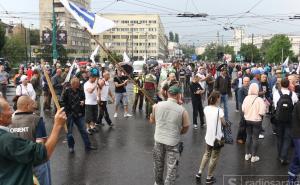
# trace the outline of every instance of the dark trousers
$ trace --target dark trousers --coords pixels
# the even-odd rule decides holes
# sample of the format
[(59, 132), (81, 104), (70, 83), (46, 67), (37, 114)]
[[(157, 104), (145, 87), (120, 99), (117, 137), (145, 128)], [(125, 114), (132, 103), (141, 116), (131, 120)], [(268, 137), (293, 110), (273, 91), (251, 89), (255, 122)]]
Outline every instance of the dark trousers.
[(139, 101), (139, 110), (142, 110), (144, 98), (144, 96), (142, 92), (137, 92), (139, 93), (135, 93), (135, 97), (132, 109), (134, 111), (136, 111), (136, 108)]
[(109, 126), (112, 122), (109, 116), (109, 114), (107, 108), (107, 101), (101, 101), (99, 107), (99, 113), (97, 122), (100, 124), (102, 123), (103, 116), (106, 121)]
[(246, 130), (247, 134), (246, 145), (246, 154), (252, 154), (252, 156), (256, 156), (258, 147), (258, 144), (259, 134), (261, 130), (262, 124), (262, 122), (252, 122), (246, 121)]
[(5, 84), (0, 84), (0, 90), (2, 94), (3, 98), (5, 98), (6, 100), (7, 96), (6, 98), (7, 90), (7, 85)]
[(90, 147), (91, 144), (89, 139), (88, 134), (85, 127), (84, 119), (83, 115), (82, 117), (75, 117), (70, 115), (67, 119), (67, 125), (68, 129), (67, 138), (69, 148), (74, 148), (75, 142), (72, 132), (73, 132), (73, 128), (74, 124), (76, 125), (81, 136), (83, 140), (85, 147)]
[(294, 154), (293, 158), (289, 167), (289, 173), (288, 171), (289, 179), (289, 185), (294, 185), (294, 181), (295, 183), (297, 180), (297, 176), (300, 172), (300, 138), (295, 138), (293, 139), (294, 147)]
[(44, 111), (46, 109), (51, 109), (51, 100), (52, 96), (50, 92), (51, 91), (44, 91), (44, 100), (43, 107)]
[(237, 140), (243, 140), (241, 141), (246, 142), (247, 135), (246, 130), (246, 122), (244, 118), (244, 115), (241, 108), (241, 103), (239, 107), (240, 109), (239, 108), (240, 112), (240, 120), (239, 127), (237, 135)]
[(277, 128), (277, 141), (278, 157), (282, 160), (287, 160), (288, 156), (288, 150), (291, 143), (291, 137), (290, 132), (291, 134), (291, 128), (288, 127), (284, 125), (278, 125)]
[(197, 122), (198, 112), (200, 116), (200, 124), (203, 125), (204, 123), (204, 116), (203, 107), (201, 99), (192, 99), (193, 113), (193, 124), (196, 125), (197, 125)]
[(236, 110), (239, 110), (238, 95), (238, 90), (236, 90), (235, 93), (235, 100)]

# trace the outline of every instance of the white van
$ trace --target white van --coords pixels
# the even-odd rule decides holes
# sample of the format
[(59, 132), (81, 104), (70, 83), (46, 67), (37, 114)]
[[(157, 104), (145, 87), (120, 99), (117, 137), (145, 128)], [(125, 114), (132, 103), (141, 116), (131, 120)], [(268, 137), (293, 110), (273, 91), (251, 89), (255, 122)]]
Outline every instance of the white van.
[(136, 75), (137, 77), (139, 73), (144, 73), (144, 67), (146, 64), (146, 62), (144, 61), (134, 61), (132, 67), (133, 65), (133, 74), (134, 78)]

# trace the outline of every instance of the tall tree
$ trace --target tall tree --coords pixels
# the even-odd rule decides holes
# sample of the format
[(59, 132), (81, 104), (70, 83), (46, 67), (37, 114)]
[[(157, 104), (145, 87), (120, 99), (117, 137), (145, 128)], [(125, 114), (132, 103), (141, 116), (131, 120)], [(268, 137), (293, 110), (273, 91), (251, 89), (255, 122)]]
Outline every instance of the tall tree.
[(258, 48), (254, 45), (251, 43), (249, 44), (242, 44), (240, 51), (240, 54), (246, 59), (243, 61), (247, 62), (251, 62), (252, 60), (252, 56), (253, 58), (253, 62), (256, 63), (261, 62), (260, 54)]
[(172, 31), (170, 31), (169, 34), (169, 41), (173, 42), (174, 40), (174, 35)]
[(4, 26), (0, 23), (0, 55), (2, 52), (3, 48), (5, 44), (5, 38), (6, 40), (5, 35), (5, 30)]
[(33, 29), (35, 30), (30, 30), (30, 45), (39, 45), (40, 43), (40, 34), (38, 29)]
[[(266, 52), (265, 60), (269, 63), (279, 63), (283, 62), (284, 59), (289, 56), (291, 58), (295, 55), (291, 49), (292, 45), (288, 37), (285, 35), (279, 34), (281, 35), (276, 35), (271, 38), (270, 40), (270, 44)], [(282, 58), (283, 55), (283, 60)]]
[(265, 40), (264, 39), (262, 45), (260, 49), (260, 54), (262, 58), (262, 62), (265, 63), (266, 63), (266, 62), (265, 58), (266, 60), (266, 55), (269, 48), (271, 44), (271, 41), (268, 39)]
[(3, 48), (3, 54), (5, 58), (7, 58), (10, 63), (14, 66), (22, 62), (26, 59), (26, 46), (24, 42), (21, 37), (13, 36), (15, 37), (8, 38)]
[(176, 32), (175, 35), (174, 42), (179, 43), (179, 36)]

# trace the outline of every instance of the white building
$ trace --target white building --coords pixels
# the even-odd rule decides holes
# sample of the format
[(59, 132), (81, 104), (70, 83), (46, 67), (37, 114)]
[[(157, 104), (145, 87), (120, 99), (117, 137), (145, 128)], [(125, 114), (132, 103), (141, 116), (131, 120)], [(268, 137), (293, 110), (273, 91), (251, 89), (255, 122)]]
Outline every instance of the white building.
[[(119, 55), (122, 55), (125, 51), (129, 57), (135, 60), (139, 59), (153, 57), (157, 59), (162, 59), (166, 58), (167, 50), (167, 37), (166, 39), (164, 28), (159, 15), (157, 14), (103, 14), (99, 16), (112, 20), (116, 23), (115, 27), (96, 36), (96, 39), (103, 45), (112, 52), (114, 52)], [(101, 60), (105, 59), (107, 55), (101, 48), (100, 52), (100, 56)], [(96, 47), (97, 45), (93, 39), (91, 42), (92, 49)]]
[[(226, 43), (230, 46), (233, 46), (234, 48), (235, 53), (237, 53), (239, 51), (240, 51), (241, 44), (251, 44), (252, 42), (252, 35), (245, 35), (245, 31), (242, 29), (236, 29), (234, 32), (234, 39)], [(300, 35), (287, 35), (292, 45), (292, 46), (291, 50), (293, 51), (295, 55), (299, 55), (300, 47)], [(272, 39), (271, 38), (275, 35), (271, 34), (269, 35), (254, 35), (253, 38), (253, 44), (258, 48), (260, 48), (261, 47), (264, 40)]]

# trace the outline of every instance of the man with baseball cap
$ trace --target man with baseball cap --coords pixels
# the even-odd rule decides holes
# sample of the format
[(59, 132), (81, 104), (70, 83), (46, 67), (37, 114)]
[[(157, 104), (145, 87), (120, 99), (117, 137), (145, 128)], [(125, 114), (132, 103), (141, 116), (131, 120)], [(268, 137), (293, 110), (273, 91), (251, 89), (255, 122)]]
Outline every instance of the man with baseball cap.
[[(154, 168), (155, 184), (158, 185), (168, 184), (169, 185), (174, 185), (176, 178), (176, 174), (178, 166), (177, 164), (179, 159), (179, 147), (180, 135), (184, 134), (188, 131), (189, 125), (189, 117), (187, 112), (183, 106), (179, 105), (180, 99), (181, 88), (178, 83), (169, 87), (168, 92), (168, 97), (167, 101), (162, 101), (157, 104), (153, 106), (153, 110), (150, 118), (150, 122), (156, 124), (154, 138), (155, 140), (153, 152), (154, 164)], [(167, 159), (166, 163), (167, 173), (165, 180), (163, 180), (163, 176), (165, 163), (165, 159)]]

